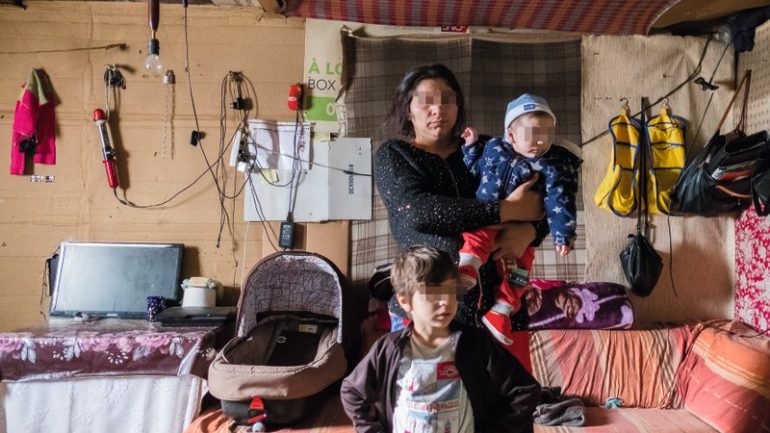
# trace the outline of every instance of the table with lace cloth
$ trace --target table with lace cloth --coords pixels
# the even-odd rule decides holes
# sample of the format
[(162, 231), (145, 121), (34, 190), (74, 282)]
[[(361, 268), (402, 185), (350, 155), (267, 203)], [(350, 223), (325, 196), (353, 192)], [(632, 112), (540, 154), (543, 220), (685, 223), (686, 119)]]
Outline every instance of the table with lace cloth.
[(0, 379), (13, 381), (30, 380), (47, 380), (91, 376), (126, 375), (177, 375), (192, 374), (205, 379), (207, 374), (208, 366), (216, 354), (215, 343), (218, 329), (209, 327), (162, 327), (143, 320), (130, 320), (110, 319), (87, 322), (77, 322), (71, 319), (53, 320), (48, 326), (23, 329), (8, 333), (0, 333)]
[(165, 327), (142, 320), (108, 319), (78, 322), (71, 319), (53, 318), (46, 326), (22, 329), (0, 335), (0, 432), (37, 431), (71, 433), (97, 431), (125, 431), (127, 421), (132, 425), (130, 430), (157, 433), (180, 432), (200, 411), (200, 400), (207, 391), (206, 379), (208, 366), (231, 331), (226, 327)]

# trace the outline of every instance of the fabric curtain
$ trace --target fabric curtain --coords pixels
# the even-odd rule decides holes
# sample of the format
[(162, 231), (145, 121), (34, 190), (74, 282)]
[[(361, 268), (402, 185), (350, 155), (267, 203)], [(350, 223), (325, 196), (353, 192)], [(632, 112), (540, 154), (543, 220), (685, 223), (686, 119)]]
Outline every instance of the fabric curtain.
[[(521, 42), (468, 36), (434, 37), (398, 37), (386, 38), (357, 36), (343, 31), (343, 75), (344, 101), (340, 108), (344, 135), (352, 137), (372, 137), (374, 152), (385, 139), (397, 137), (395, 132), (383, 125), (397, 85), (407, 69), (423, 64), (443, 63), (455, 73), (465, 94), (468, 125), (477, 128), (481, 133), (500, 136), (504, 129), (503, 120), (507, 102), (525, 91), (546, 97), (557, 117), (556, 142), (581, 143), (580, 96), (581, 61), (579, 40), (552, 42)], [(390, 261), (397, 253), (388, 225), (387, 212), (375, 188), (372, 220), (353, 222), (351, 226), (351, 276), (355, 284), (366, 282), (376, 265)], [(578, 280), (583, 276), (585, 250), (582, 217), (583, 202), (578, 193), (578, 237), (575, 250), (565, 259), (556, 254), (549, 236), (538, 250), (533, 273), (533, 277)]]

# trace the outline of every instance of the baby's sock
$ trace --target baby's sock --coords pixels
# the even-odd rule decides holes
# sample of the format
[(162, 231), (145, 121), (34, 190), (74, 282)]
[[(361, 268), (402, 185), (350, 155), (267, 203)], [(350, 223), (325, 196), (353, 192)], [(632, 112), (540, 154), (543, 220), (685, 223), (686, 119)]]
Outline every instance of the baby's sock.
[(482, 264), (480, 258), (477, 257), (471, 254), (461, 252), (459, 264), (460, 282), (461, 286), (467, 290), (471, 289), (478, 283), (479, 277), (479, 270)]

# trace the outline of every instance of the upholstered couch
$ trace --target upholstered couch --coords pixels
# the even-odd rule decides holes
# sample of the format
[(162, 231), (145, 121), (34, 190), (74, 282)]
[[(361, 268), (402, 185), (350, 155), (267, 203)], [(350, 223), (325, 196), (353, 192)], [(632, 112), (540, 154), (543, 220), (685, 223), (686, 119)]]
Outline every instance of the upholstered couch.
[[(581, 427), (535, 425), (535, 433), (770, 433), (770, 337), (759, 334), (736, 321), (646, 330), (542, 330), (530, 332), (530, 347), (534, 375), (544, 386), (561, 387), (563, 395), (579, 396), (586, 404), (587, 423)], [(319, 408), (318, 413), (297, 425), (279, 431), (302, 433), (354, 433), (353, 428), (342, 410), (338, 395), (332, 395)], [(247, 432), (248, 428), (236, 428), (218, 411), (210, 411), (195, 420), (185, 433), (214, 433)], [(372, 332), (372, 326), (365, 326), (364, 337), (369, 345), (382, 333)], [(608, 409), (603, 407), (607, 399), (612, 397), (622, 400), (622, 408)]]
[[(737, 322), (725, 322), (642, 331), (576, 330), (544, 330), (531, 333), (530, 345), (533, 364), (533, 373), (544, 386), (560, 386), (564, 395), (578, 396), (587, 404), (585, 427), (549, 427), (536, 425), (535, 432), (630, 433), (638, 432), (675, 433), (749, 433), (770, 432), (770, 339)], [(619, 398), (622, 402), (622, 408), (607, 409), (603, 407), (608, 398)]]

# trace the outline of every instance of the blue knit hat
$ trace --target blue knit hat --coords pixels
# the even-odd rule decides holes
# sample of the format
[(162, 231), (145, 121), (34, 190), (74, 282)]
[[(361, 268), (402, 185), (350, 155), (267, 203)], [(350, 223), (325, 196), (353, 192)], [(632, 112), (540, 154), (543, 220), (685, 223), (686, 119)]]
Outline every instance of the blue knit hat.
[(505, 116), (504, 131), (508, 128), (511, 123), (518, 117), (524, 114), (532, 112), (544, 112), (550, 115), (556, 124), (556, 117), (550, 108), (547, 101), (542, 97), (526, 93), (521, 95), (514, 100), (508, 103)]

